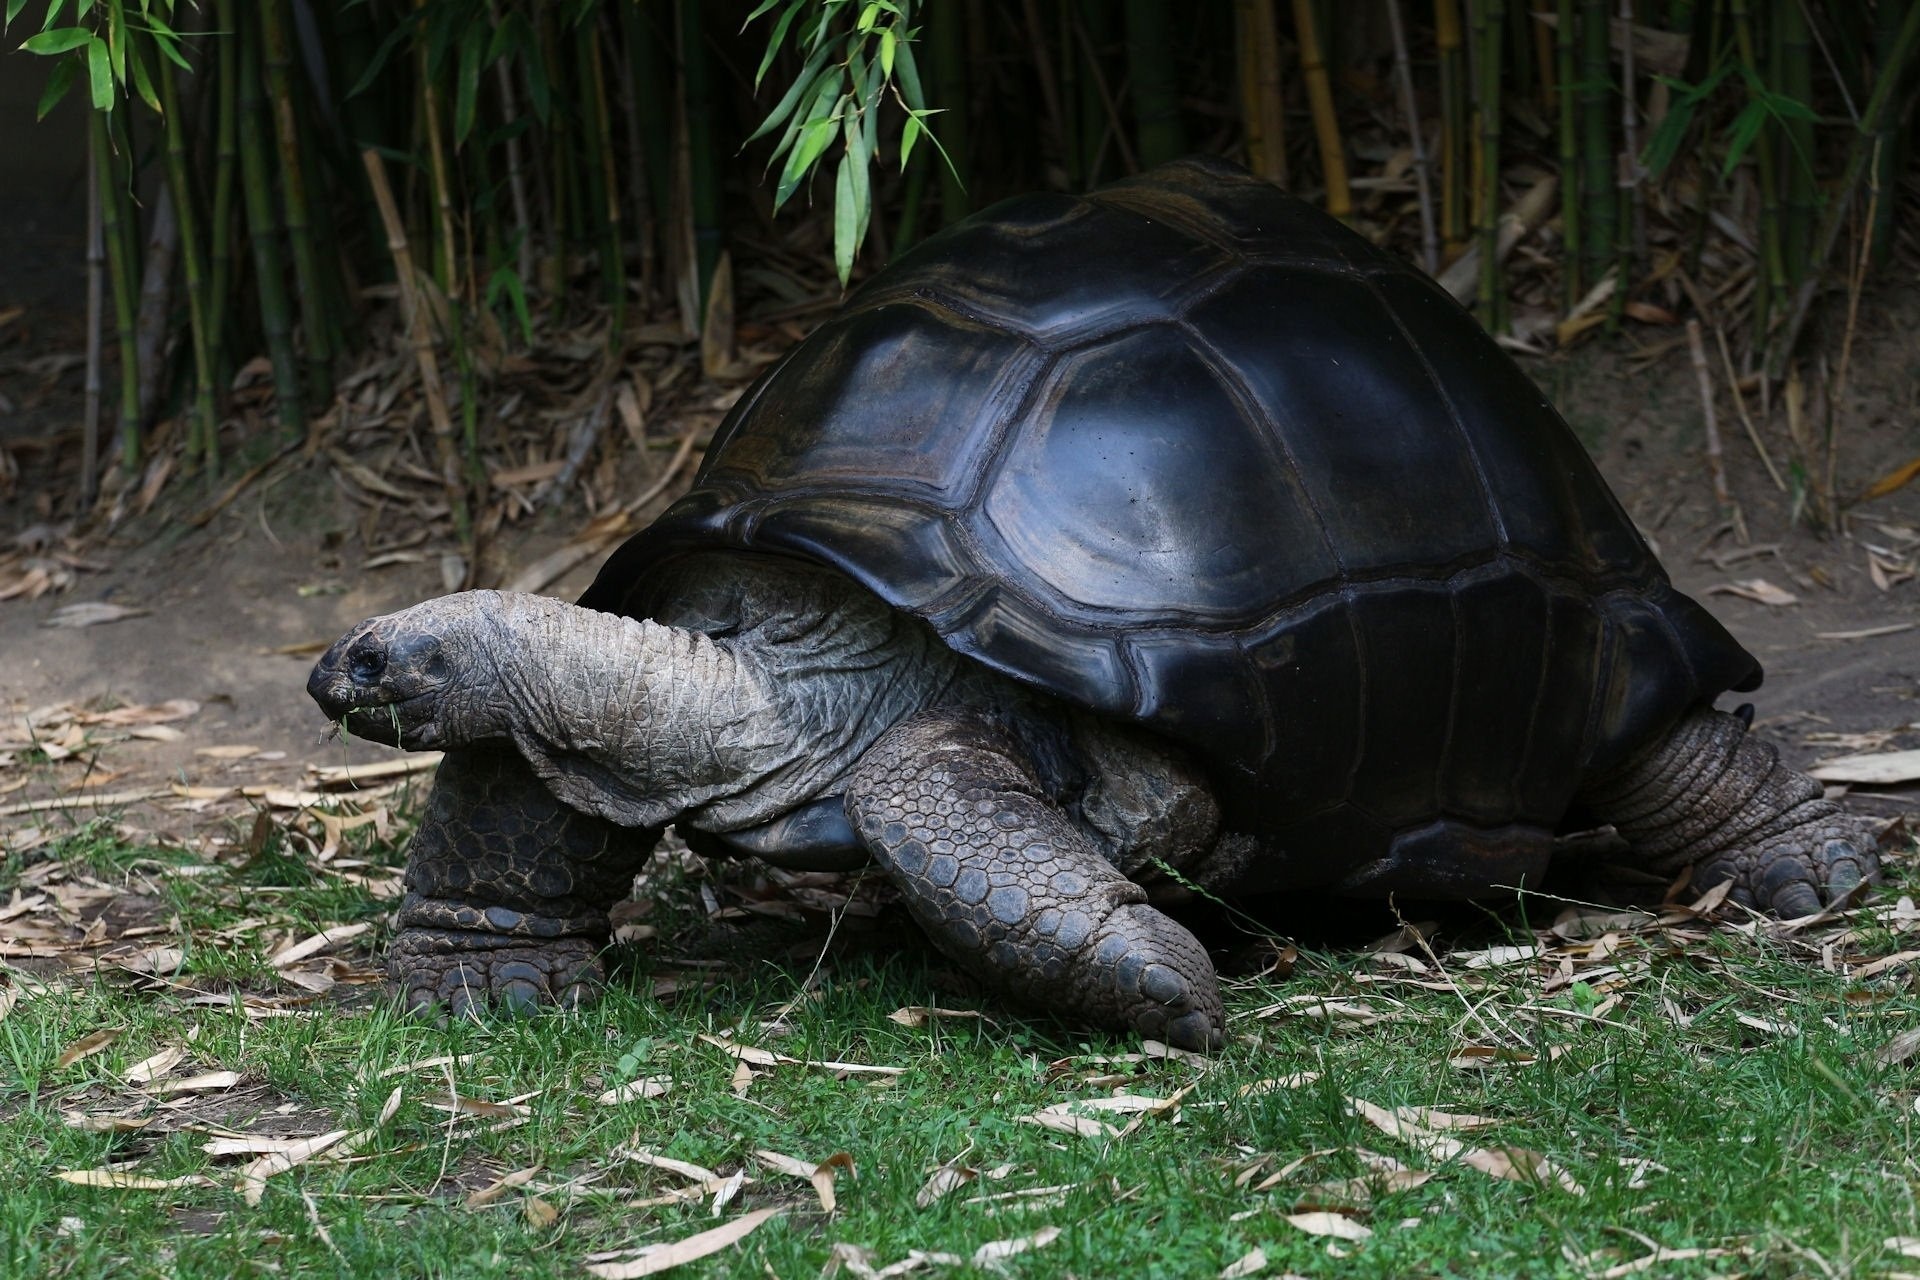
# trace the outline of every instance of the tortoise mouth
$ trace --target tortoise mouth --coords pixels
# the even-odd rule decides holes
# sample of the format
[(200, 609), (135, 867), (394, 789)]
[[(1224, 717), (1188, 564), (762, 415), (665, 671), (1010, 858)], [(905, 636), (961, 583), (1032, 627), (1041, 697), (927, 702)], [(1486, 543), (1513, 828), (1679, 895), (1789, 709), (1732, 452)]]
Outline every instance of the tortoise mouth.
[(354, 737), (388, 746), (416, 749), (437, 745), (440, 735), (434, 720), (436, 694), (429, 692), (398, 699), (374, 701), (357, 701), (329, 717)]

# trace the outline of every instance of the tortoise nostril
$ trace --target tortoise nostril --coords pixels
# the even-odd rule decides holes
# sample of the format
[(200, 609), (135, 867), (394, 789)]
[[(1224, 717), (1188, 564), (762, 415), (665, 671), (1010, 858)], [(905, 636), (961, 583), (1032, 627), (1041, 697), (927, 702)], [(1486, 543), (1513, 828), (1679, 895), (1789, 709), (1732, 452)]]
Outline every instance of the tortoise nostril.
[(356, 682), (366, 683), (376, 681), (383, 675), (387, 665), (385, 653), (377, 649), (367, 649), (354, 654), (350, 660), (350, 672)]

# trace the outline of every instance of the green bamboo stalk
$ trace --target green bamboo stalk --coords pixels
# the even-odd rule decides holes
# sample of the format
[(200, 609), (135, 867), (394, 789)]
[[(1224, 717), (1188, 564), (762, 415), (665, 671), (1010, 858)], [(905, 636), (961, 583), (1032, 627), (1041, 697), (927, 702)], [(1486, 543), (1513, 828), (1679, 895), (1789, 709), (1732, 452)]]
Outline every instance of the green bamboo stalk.
[(137, 343), (133, 253), (128, 238), (130, 194), (125, 152), (116, 152), (110, 134), (107, 112), (89, 111), (90, 142), (96, 159), (103, 228), (120, 355), (120, 462), (123, 473), (131, 479), (141, 461)]
[(240, 45), (235, 0), (217, 0), (217, 48), (214, 182), (208, 233), (210, 248), (210, 277), (207, 296), (213, 355), (220, 363), (215, 370), (219, 385), (226, 385), (225, 315), (233, 277), (232, 259), (235, 230), (234, 188), (238, 163), (237, 120), (238, 57)]
[(1491, 331), (1503, 330), (1504, 291), (1499, 257), (1501, 104), (1505, 0), (1479, 0), (1475, 22), (1482, 28), (1479, 59), (1480, 89), (1479, 96), (1481, 185), (1479, 238), (1481, 253), (1478, 300), (1482, 323)]
[(285, 228), (291, 246), (301, 316), (307, 399), (319, 405), (331, 399), (332, 324), (327, 314), (326, 295), (315, 247), (302, 162), (300, 130), (295, 107), (287, 0), (263, 0), (259, 7), (266, 88), (274, 120)]
[(657, 149), (648, 141), (655, 130), (657, 110), (652, 105), (658, 86), (648, 81), (642, 71), (644, 51), (654, 43), (650, 26), (643, 18), (638, 2), (617, 5), (620, 27), (621, 104), (627, 144), (626, 177), (630, 187), (629, 199), (639, 222), (634, 234), (640, 263), (639, 289), (643, 311), (652, 304), (657, 272), (656, 239), (660, 220), (654, 197), (668, 155), (664, 117), (657, 122), (660, 138)]
[(1581, 268), (1582, 242), (1580, 173), (1576, 116), (1577, 83), (1575, 73), (1576, 22), (1573, 0), (1557, 0), (1555, 41), (1556, 85), (1562, 220), (1562, 309), (1569, 313), (1583, 295)]
[(594, 216), (600, 244), (601, 276), (606, 301), (613, 313), (608, 340), (617, 346), (624, 329), (626, 286), (619, 185), (613, 152), (611, 114), (608, 101), (598, 22), (590, 14), (576, 29), (576, 50), (580, 67), (586, 164), (590, 197), (595, 201)]
[[(1875, 206), (1871, 227), (1871, 263), (1875, 268), (1887, 266), (1893, 250), (1895, 227), (1900, 201), (1894, 197), (1894, 184), (1904, 169), (1910, 135), (1893, 113), (1889, 113), (1874, 132), (1870, 184), (1882, 194)], [(1890, 63), (1900, 27), (1913, 0), (1876, 0), (1874, 41), (1876, 69), (1879, 75), (1900, 74), (1905, 70)]]
[(1510, 72), (1513, 91), (1517, 98), (1525, 99), (1532, 98), (1535, 93), (1536, 68), (1531, 53), (1534, 39), (1533, 30), (1536, 24), (1530, 12), (1530, 0), (1516, 0), (1511, 4), (1502, 4), (1503, 16), (1508, 22), (1513, 55)]
[(688, 175), (695, 255), (698, 271), (700, 316), (704, 317), (713, 273), (723, 247), (721, 153), (722, 143), (715, 115), (712, 67), (705, 36), (706, 6), (701, 0), (679, 0), (681, 65), (688, 140)]
[(1126, 31), (1126, 46), (1137, 145), (1142, 166), (1151, 167), (1178, 158), (1187, 152), (1186, 135), (1180, 112), (1178, 79), (1174, 67), (1168, 4), (1163, 0), (1125, 0), (1123, 11)]
[[(1784, 171), (1782, 212), (1780, 231), (1783, 268), (1789, 287), (1797, 287), (1805, 274), (1816, 199), (1813, 122), (1790, 117), (1780, 121), (1781, 161)], [(1798, 0), (1780, 0), (1772, 6), (1776, 35), (1775, 89), (1809, 108), (1813, 105), (1813, 59), (1810, 34), (1805, 13)]]
[(180, 232), (180, 256), (185, 276), (195, 380), (194, 408), (187, 434), (188, 457), (200, 459), (210, 475), (218, 467), (217, 421), (214, 396), (213, 337), (198, 218), (190, 172), (190, 160), (177, 87), (177, 70), (169, 58), (158, 58), (159, 86), (165, 133), (166, 175)]
[[(566, 112), (557, 105), (546, 122), (546, 148), (551, 161), (547, 184), (550, 189), (549, 271), (544, 290), (555, 299), (563, 297), (568, 280), (567, 261), (570, 245), (578, 239), (578, 202), (572, 199), (573, 173), (572, 131)], [(562, 83), (557, 30), (557, 16), (553, 5), (536, 8), (538, 47), (531, 55), (540, 59), (549, 84)]]
[[(461, 297), (461, 287), (451, 179), (442, 142), (443, 136), (439, 91), (430, 66), (430, 42), (421, 35), (415, 39), (416, 72), (420, 100), (421, 124), (427, 156), (431, 199), (437, 212), (436, 233), (434, 237), (433, 268), (435, 281), (451, 304)], [(429, 0), (415, 0), (416, 11), (425, 8)]]
[(265, 112), (261, 72), (260, 42), (255, 27), (242, 27), (244, 44), (240, 50), (238, 144), (247, 229), (255, 268), (255, 288), (261, 309), (262, 327), (274, 373), (279, 420), (288, 435), (297, 437), (305, 428), (301, 372), (293, 348), (291, 307), (286, 288), (263, 117)]
[(1441, 230), (1446, 259), (1457, 257), (1464, 243), (1468, 224), (1469, 119), (1468, 98), (1458, 0), (1435, 0), (1433, 5), (1440, 84), (1442, 175)]
[(1605, 0), (1580, 0), (1580, 30), (1581, 56), (1579, 97), (1582, 133), (1582, 197), (1585, 203), (1584, 229), (1587, 276), (1591, 282), (1599, 282), (1611, 266), (1615, 252), (1619, 194), (1613, 173), (1614, 161), (1610, 105), (1613, 88), (1609, 63), (1610, 26)]
[[(1781, 219), (1775, 163), (1775, 130), (1769, 123), (1761, 127), (1753, 149), (1761, 201), (1762, 275), (1765, 287), (1754, 292), (1755, 348), (1763, 347), (1770, 322), (1785, 307), (1787, 291), (1780, 225)], [(1762, 83), (1747, 0), (1729, 0), (1743, 72), (1752, 83)]]
[(942, 221), (951, 224), (971, 211), (965, 183), (970, 171), (970, 101), (967, 76), (966, 34), (962, 7), (956, 0), (934, 1), (926, 11), (925, 40), (932, 62), (931, 106), (942, 111), (933, 121), (946, 156), (946, 163), (930, 160), (939, 169)]

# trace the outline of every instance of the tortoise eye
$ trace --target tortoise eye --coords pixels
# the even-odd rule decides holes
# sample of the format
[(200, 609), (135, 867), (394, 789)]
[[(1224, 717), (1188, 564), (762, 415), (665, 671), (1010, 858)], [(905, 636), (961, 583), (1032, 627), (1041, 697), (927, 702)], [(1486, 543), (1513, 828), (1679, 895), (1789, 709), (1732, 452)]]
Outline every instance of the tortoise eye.
[(350, 658), (350, 672), (357, 681), (368, 682), (380, 679), (386, 667), (386, 658), (384, 653), (377, 649), (366, 649), (356, 653)]

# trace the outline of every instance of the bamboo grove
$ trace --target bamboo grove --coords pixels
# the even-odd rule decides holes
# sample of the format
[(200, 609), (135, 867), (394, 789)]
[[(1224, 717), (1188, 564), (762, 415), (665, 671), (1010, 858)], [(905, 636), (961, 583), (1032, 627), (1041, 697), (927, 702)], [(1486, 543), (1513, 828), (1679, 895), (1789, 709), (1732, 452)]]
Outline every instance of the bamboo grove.
[[(106, 340), (118, 358), (116, 458), (131, 474), (168, 420), (189, 464), (213, 476), (298, 441), (366, 342), (372, 313), (393, 307), (423, 364), (440, 472), (457, 525), (481, 467), (479, 340), (530, 343), (536, 330), (596, 316), (610, 352), (640, 326), (696, 336), (730, 314), (736, 286), (775, 316), (819, 315), (846, 282), (940, 225), (1015, 190), (1085, 188), (1196, 149), (1230, 156), (1417, 260), (1512, 343), (1538, 350), (1626, 324), (1697, 319), (1762, 389), (1786, 379), (1828, 301), (1915, 247), (1911, 136), (1920, 57), (1920, 0), (1215, 0), (1178, 8), (1157, 0), (775, 0), (6, 0), (10, 39), (54, 61), (44, 109), (69, 90), (88, 102), (95, 200), (93, 266)], [(231, 387), (264, 357), (274, 417), (251, 427), (227, 411)], [(818, 253), (820, 276), (750, 265), (774, 242)]]

